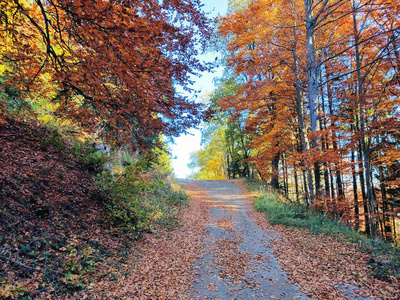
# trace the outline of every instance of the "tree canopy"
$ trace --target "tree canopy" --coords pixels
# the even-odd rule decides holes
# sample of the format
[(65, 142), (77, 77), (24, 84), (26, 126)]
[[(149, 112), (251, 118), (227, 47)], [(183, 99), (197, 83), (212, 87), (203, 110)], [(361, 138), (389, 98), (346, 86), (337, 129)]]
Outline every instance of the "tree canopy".
[(14, 0), (1, 2), (0, 23), (0, 84), (4, 90), (16, 89), (21, 97), (29, 98), (33, 104), (45, 97), (55, 105), (57, 115), (75, 121), (88, 131), (101, 131), (108, 140), (118, 143), (128, 142), (136, 148), (145, 148), (161, 133), (176, 135), (199, 121), (199, 105), (176, 92), (175, 88), (178, 84), (190, 90), (189, 75), (203, 70), (207, 67), (196, 59), (196, 55), (209, 36), (208, 19), (200, 10), (200, 2), (195, 0), (173, 1), (146, 0), (142, 1), (38, 0)]
[(250, 154), (246, 161), (251, 162), (252, 172), (283, 193), (288, 200), (301, 202), (319, 209), (373, 235), (380, 233), (390, 239), (395, 235), (394, 216), (399, 207), (398, 192), (400, 182), (399, 163), (400, 156), (399, 145), (399, 67), (400, 5), (395, 1), (368, 0), (360, 1), (326, 0), (319, 1), (303, 0), (278, 1), (261, 0), (257, 1), (231, 1), (230, 13), (221, 19), (218, 32), (227, 42), (227, 52), (226, 65), (241, 82), (237, 90), (220, 98), (217, 106), (222, 112), (229, 113), (231, 125), (239, 119), (249, 141), (246, 146)]

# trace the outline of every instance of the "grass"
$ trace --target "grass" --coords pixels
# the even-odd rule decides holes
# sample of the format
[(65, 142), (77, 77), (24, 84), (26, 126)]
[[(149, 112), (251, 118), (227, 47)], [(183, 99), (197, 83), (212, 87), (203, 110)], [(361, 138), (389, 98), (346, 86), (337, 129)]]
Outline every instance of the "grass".
[(367, 239), (364, 235), (339, 222), (339, 221), (330, 219), (321, 214), (310, 211), (303, 205), (299, 204), (291, 204), (285, 203), (279, 200), (273, 195), (262, 195), (255, 203), (255, 207), (257, 210), (265, 213), (268, 220), (271, 224), (281, 224), (288, 226), (299, 228), (308, 228), (312, 234), (320, 234), (341, 235), (351, 242), (356, 242)]
[(373, 275), (377, 278), (384, 279), (389, 279), (392, 275), (400, 279), (400, 249), (389, 243), (379, 238), (372, 239), (337, 220), (330, 219), (320, 213), (307, 209), (305, 205), (299, 204), (287, 203), (279, 200), (279, 195), (275, 192), (264, 188), (258, 189), (262, 191), (254, 204), (256, 210), (265, 213), (267, 219), (272, 225), (277, 224), (281, 224), (289, 227), (302, 228), (306, 228), (313, 234), (326, 234), (334, 237), (341, 241), (357, 243), (360, 249), (366, 252), (371, 256), (368, 262), (372, 268)]

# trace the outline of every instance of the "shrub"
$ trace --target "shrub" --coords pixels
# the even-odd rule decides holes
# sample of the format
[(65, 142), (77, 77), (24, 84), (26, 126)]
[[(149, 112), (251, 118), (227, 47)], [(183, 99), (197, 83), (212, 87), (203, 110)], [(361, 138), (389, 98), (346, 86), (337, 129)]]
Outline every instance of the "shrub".
[(58, 129), (45, 128), (45, 132), (40, 138), (39, 136), (39, 141), (40, 145), (44, 148), (54, 147), (58, 149), (66, 149), (66, 144), (63, 139), (62, 136), (58, 130)]
[(162, 174), (156, 169), (147, 170), (148, 168), (147, 164), (142, 161), (138, 161), (127, 166), (122, 174), (118, 175), (113, 174), (109, 171), (105, 171), (97, 176), (97, 184), (100, 185), (108, 197), (106, 205), (109, 213), (109, 217), (113, 228), (123, 232), (131, 234), (134, 238), (138, 238), (144, 232), (154, 230), (155, 227), (160, 226), (168, 228), (174, 227), (178, 225), (178, 220), (177, 213), (182, 205), (186, 203), (188, 198), (183, 192), (177, 191), (168, 183), (167, 176)]
[(104, 166), (112, 160), (108, 155), (103, 153), (102, 151), (97, 148), (91, 147), (88, 142), (83, 142), (75, 141), (75, 142), (72, 148), (72, 152), (75, 157), (79, 160), (82, 165), (92, 173), (98, 173), (104, 170)]

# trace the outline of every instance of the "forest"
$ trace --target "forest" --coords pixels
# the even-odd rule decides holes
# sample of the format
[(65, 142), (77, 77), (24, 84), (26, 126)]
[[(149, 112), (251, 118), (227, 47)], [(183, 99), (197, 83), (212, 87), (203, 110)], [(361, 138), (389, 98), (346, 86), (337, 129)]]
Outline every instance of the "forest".
[(400, 153), (399, 145), (400, 31), (400, 6), (397, 1), (363, 0), (275, 1), (230, 1), (230, 14), (218, 21), (218, 44), (224, 50), (225, 75), (215, 81), (217, 88), (208, 95), (214, 119), (203, 129), (203, 149), (192, 155), (191, 167), (201, 168), (193, 177), (199, 179), (214, 179), (242, 177), (260, 179), (279, 191), (287, 201), (306, 205), (372, 236), (381, 236), (392, 242), (399, 239)]
[[(318, 299), (345, 299), (355, 295), (398, 300), (400, 212), (400, 3), (395, 0), (229, 0), (227, 15), (212, 19), (198, 0), (4, 0), (0, 5), (0, 299), (193, 299), (193, 285), (207, 282), (195, 277), (199, 259), (218, 269), (215, 278), (232, 285), (225, 291), (241, 293), (245, 284), (258, 294), (256, 275), (272, 285), (279, 276), (265, 276), (251, 264), (262, 263), (266, 270), (280, 268), (290, 276), (288, 286), (297, 292)], [(181, 180), (178, 184), (173, 174), (168, 142), (193, 128), (202, 128), (202, 149), (191, 155), (192, 178), (204, 181)], [(214, 71), (216, 64), (224, 67), (223, 75), (214, 79), (215, 87), (202, 102), (193, 86), (194, 77)], [(255, 246), (250, 237), (259, 241), (265, 255), (243, 251), (248, 246)], [(208, 51), (223, 54), (214, 62), (203, 61), (200, 55)], [(219, 293), (216, 283), (204, 287), (199, 293)], [(267, 193), (256, 197), (249, 190), (254, 185)], [(248, 235), (238, 218), (254, 225)], [(280, 209), (287, 214), (274, 214), (265, 213), (271, 207)], [(208, 236), (210, 223), (217, 229), (214, 240)]]

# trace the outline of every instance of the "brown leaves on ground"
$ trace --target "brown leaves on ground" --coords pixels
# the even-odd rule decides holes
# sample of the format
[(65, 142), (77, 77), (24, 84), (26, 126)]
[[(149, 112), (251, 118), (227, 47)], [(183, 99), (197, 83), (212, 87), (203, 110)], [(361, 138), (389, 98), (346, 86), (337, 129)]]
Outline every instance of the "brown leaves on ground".
[(345, 293), (342, 286), (357, 286), (361, 288), (355, 292), (358, 296), (368, 297), (372, 297), (380, 299), (398, 299), (400, 296), (400, 291), (398, 281), (388, 282), (373, 278), (371, 274), (371, 268), (367, 265), (368, 255), (360, 251), (356, 245), (352, 243), (345, 243), (334, 240), (332, 236), (322, 235), (312, 235), (305, 230), (293, 229), (289, 229), (277, 225), (274, 229), (278, 232), (281, 237), (274, 245), (274, 249), (282, 266), (288, 273), (293, 281), (297, 282), (303, 289), (305, 293), (311, 295), (326, 299), (337, 299), (344, 298)]
[(234, 224), (232, 220), (232, 216), (228, 216), (230, 217), (218, 219), (217, 222), (217, 226), (226, 230), (227, 232), (232, 233), (233, 233), (233, 226)]
[(215, 269), (219, 270), (219, 276), (222, 278), (227, 278), (232, 279), (237, 281), (241, 281), (247, 279), (246, 273), (249, 269), (250, 265), (250, 257), (241, 251), (240, 248), (241, 239), (238, 237), (233, 238), (235, 239), (222, 238), (216, 241), (216, 249), (212, 252), (215, 257), (214, 261), (215, 265)]
[(12, 299), (27, 296), (37, 299), (173, 299), (186, 298), (192, 279), (191, 268), (196, 258), (202, 255), (202, 241), (208, 216), (208, 208), (203, 191), (195, 186), (187, 186), (187, 192), (193, 199), (183, 212), (181, 226), (172, 232), (159, 228), (154, 228), (155, 233), (145, 235), (142, 240), (135, 241), (124, 235), (109, 230), (105, 211), (101, 197), (90, 175), (68, 152), (53, 145), (43, 146), (40, 139), (45, 133), (42, 129), (13, 121), (8, 122), (0, 127), (0, 270), (0, 299)]
[(398, 279), (393, 278), (391, 282), (377, 279), (372, 276), (371, 268), (367, 263), (369, 256), (360, 250), (356, 244), (347, 242), (345, 240), (339, 241), (328, 235), (313, 235), (305, 229), (288, 228), (281, 225), (271, 226), (266, 220), (264, 213), (252, 211), (251, 215), (258, 225), (266, 231), (273, 230), (279, 235), (279, 239), (274, 241), (273, 246), (274, 253), (282, 267), (287, 273), (291, 282), (296, 283), (303, 293), (315, 299), (351, 299), (357, 296), (370, 297), (377, 299), (400, 299), (400, 284)]
[(120, 277), (114, 282), (100, 282), (93, 287), (92, 294), (98, 294), (98, 298), (133, 299), (187, 299), (190, 286), (193, 279), (192, 267), (196, 259), (202, 256), (203, 251), (202, 242), (205, 231), (205, 225), (208, 219), (208, 207), (204, 201), (205, 195), (202, 190), (193, 185), (186, 185), (185, 188), (188, 195), (192, 197), (192, 201), (182, 214), (182, 226), (173, 232), (160, 231), (156, 234), (149, 234), (135, 244), (132, 250), (133, 255), (130, 257), (125, 265), (121, 267), (120, 273), (126, 273), (126, 275)]
[[(34, 125), (30, 126), (10, 120), (0, 127), (0, 166), (0, 185), (2, 201), (0, 209), (5, 213), (11, 213), (7, 217), (7, 221), (13, 220), (18, 223), (24, 218), (32, 225), (49, 226), (49, 222), (57, 222), (62, 221), (67, 222), (66, 230), (80, 229), (95, 221), (99, 224), (105, 215), (97, 200), (101, 200), (100, 195), (90, 175), (77, 161), (72, 154), (48, 143), (54, 133), (50, 133), (45, 129)], [(8, 226), (4, 222), (2, 226)]]
[(8, 120), (0, 126), (0, 266), (0, 298), (13, 298), (27, 296), (44, 299), (58, 296), (67, 291), (76, 292), (85, 288), (95, 268), (105, 254), (111, 252), (116, 254), (123, 247), (124, 241), (111, 235), (104, 226), (107, 222), (105, 209), (102, 202), (103, 198), (90, 175), (71, 154), (62, 143), (58, 143), (53, 134), (42, 127), (32, 124), (26, 124), (12, 120)]

